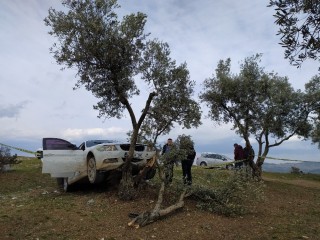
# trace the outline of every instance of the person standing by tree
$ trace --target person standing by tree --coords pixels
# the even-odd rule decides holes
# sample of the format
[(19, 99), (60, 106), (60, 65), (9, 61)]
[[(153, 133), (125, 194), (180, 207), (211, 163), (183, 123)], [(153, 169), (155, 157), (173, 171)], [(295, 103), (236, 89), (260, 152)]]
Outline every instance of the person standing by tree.
[(164, 169), (165, 179), (165, 183), (168, 184), (172, 182), (173, 174), (174, 161), (173, 156), (173, 150), (175, 147), (171, 138), (170, 137), (167, 141), (167, 142), (163, 147), (162, 151), (162, 155), (164, 155)]
[(192, 183), (192, 177), (191, 170), (193, 163), (194, 160), (196, 156), (196, 151), (193, 149), (195, 148), (192, 148), (187, 151), (189, 151), (186, 159), (181, 161), (182, 171), (183, 179), (183, 183), (187, 185), (191, 185)]
[(179, 155), (178, 153), (176, 160), (177, 158), (180, 162), (181, 160), (183, 179), (183, 183), (187, 185), (191, 185), (192, 183), (192, 179), (191, 170), (196, 154), (194, 147), (194, 143), (189, 135), (181, 134), (183, 135), (179, 135), (176, 141), (176, 144), (178, 149)]
[[(241, 145), (237, 144), (236, 142), (234, 145), (234, 160), (236, 161), (240, 161), (245, 159), (244, 156), (244, 151)], [(243, 162), (236, 162), (235, 164), (235, 168), (238, 169), (242, 168), (243, 164)]]
[(196, 152), (194, 148), (193, 143), (187, 150), (186, 148), (187, 154), (187, 155), (186, 159), (182, 160), (181, 163), (182, 164), (183, 180), (184, 184), (189, 185), (193, 184), (192, 183), (192, 177), (191, 170), (196, 154)]
[(245, 164), (246, 171), (247, 173), (252, 169), (248, 167), (248, 164), (251, 168), (252, 167), (254, 158), (255, 157), (255, 153), (250, 143), (248, 142), (247, 141), (246, 146), (243, 150), (244, 155), (244, 159), (247, 159), (244, 162)]

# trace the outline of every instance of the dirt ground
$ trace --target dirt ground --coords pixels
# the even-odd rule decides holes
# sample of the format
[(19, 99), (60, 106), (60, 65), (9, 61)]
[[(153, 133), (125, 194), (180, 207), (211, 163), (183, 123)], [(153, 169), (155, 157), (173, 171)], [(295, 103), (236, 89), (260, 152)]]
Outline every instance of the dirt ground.
[[(102, 186), (82, 188), (69, 193), (63, 193), (57, 190), (56, 186), (49, 177), (44, 179), (40, 173), (37, 178), (27, 174), (15, 173), (17, 174), (0, 175), (0, 181), (3, 185), (0, 191), (0, 239), (40, 239), (87, 239), (110, 240), (147, 240), (151, 239), (168, 240), (235, 239), (316, 239), (320, 239), (320, 181), (303, 180), (298, 182), (291, 180), (284, 181), (269, 177), (264, 178), (265, 190), (265, 201), (252, 205), (251, 212), (243, 216), (235, 217), (227, 217), (200, 210), (193, 199), (186, 199), (184, 208), (154, 223), (138, 229), (132, 228), (127, 225), (130, 220), (128, 213), (139, 213), (146, 210), (150, 210), (154, 207), (157, 191), (150, 185), (141, 190), (141, 197), (133, 201), (120, 201), (117, 196), (117, 187), (110, 188)], [(24, 186), (19, 190), (12, 192), (10, 185)], [(8, 186), (3, 183), (8, 180)]]

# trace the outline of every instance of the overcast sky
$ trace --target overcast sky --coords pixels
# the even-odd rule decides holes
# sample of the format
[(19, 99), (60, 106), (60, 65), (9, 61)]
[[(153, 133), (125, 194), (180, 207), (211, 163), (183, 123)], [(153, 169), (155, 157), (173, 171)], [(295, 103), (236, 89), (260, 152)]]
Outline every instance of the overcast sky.
[[(92, 109), (97, 100), (91, 94), (82, 88), (73, 91), (76, 80), (75, 71), (69, 70), (60, 71), (62, 66), (57, 65), (49, 49), (56, 40), (47, 33), (50, 29), (44, 25), (43, 19), (47, 16), (49, 7), (63, 9), (59, 0), (1, 0), (0, 8), (0, 143), (34, 150), (41, 146), (41, 138), (46, 137), (56, 137), (65, 139), (78, 144), (87, 139), (126, 139), (126, 134), (131, 128), (130, 119), (97, 119), (98, 112)], [(293, 88), (304, 90), (304, 84), (317, 74), (318, 63), (313, 61), (304, 62), (300, 70), (292, 66), (284, 57), (284, 51), (279, 44), (279, 38), (273, 16), (274, 10), (267, 7), (269, 1), (235, 0), (200, 0), (196, 1), (186, 0), (167, 0), (163, 1), (149, 0), (120, 0), (119, 16), (139, 11), (147, 14), (146, 32), (150, 32), (152, 37), (169, 43), (172, 58), (176, 60), (178, 64), (186, 62), (192, 79), (196, 81), (195, 99), (202, 89), (202, 82), (213, 74), (219, 59), (232, 58), (232, 72), (238, 73), (240, 62), (256, 53), (263, 53), (261, 65), (268, 71), (275, 71), (281, 76), (288, 76)], [(230, 130), (230, 126), (219, 126), (205, 118), (207, 111), (203, 105), (203, 125), (197, 129), (185, 130), (178, 126), (170, 133), (170, 137), (174, 138), (183, 133), (191, 135), (196, 144), (197, 152), (210, 151), (233, 154), (233, 142), (243, 143), (235, 133)], [(303, 143), (296, 137), (271, 151), (269, 156), (308, 160), (320, 160), (319, 149), (308, 141)], [(133, 99), (132, 104), (139, 113), (145, 96), (146, 92), (138, 99)], [(158, 143), (164, 143), (167, 136), (163, 136)]]

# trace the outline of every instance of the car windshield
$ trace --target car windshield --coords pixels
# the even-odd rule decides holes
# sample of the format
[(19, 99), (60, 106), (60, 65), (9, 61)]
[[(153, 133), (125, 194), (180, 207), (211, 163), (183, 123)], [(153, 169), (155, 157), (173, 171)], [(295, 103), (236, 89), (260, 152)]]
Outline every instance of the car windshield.
[(206, 158), (216, 158), (216, 154), (204, 154), (203, 157)]
[(90, 141), (86, 141), (86, 145), (87, 147), (91, 147), (99, 144), (106, 143), (113, 143), (116, 141), (112, 140), (88, 140)]

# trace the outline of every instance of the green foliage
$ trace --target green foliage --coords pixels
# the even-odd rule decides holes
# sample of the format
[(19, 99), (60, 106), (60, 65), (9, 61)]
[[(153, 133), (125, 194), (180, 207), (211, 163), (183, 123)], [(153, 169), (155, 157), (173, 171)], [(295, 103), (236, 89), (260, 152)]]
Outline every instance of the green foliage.
[(186, 155), (186, 152), (182, 150), (182, 151), (179, 149), (177, 145), (173, 144), (170, 151), (160, 156), (160, 162), (174, 162), (176, 163), (184, 159)]
[[(254, 201), (263, 200), (264, 196), (263, 185), (261, 182), (257, 182), (248, 177), (244, 171), (236, 171), (228, 177), (230, 178), (222, 179), (217, 187), (208, 187), (208, 185), (199, 185), (194, 187), (192, 196), (198, 201), (197, 205), (200, 209), (223, 215), (228, 216), (237, 216), (242, 215), (250, 211), (251, 203)], [(210, 182), (211, 178), (207, 178), (211, 175), (205, 175), (207, 181)]]
[(172, 146), (172, 149), (167, 153), (159, 157), (161, 162), (170, 161), (179, 162), (186, 159), (188, 154), (192, 154), (194, 150), (194, 143), (190, 135), (186, 135), (182, 134), (183, 135), (179, 135)]
[(269, 7), (275, 7), (276, 12), (273, 17), (277, 18), (275, 22), (279, 27), (278, 35), (280, 36), (281, 44), (285, 49), (285, 58), (289, 59), (291, 64), (295, 66), (300, 67), (303, 61), (308, 58), (318, 60), (320, 51), (320, 39), (319, 35), (320, 29), (319, 23), (320, 13), (320, 2), (315, 0), (270, 0)]
[(11, 155), (11, 151), (10, 148), (0, 145), (0, 172), (5, 171), (5, 166), (8, 165), (19, 164), (21, 161), (17, 159), (17, 154), (13, 155)]
[(125, 107), (124, 103), (126, 99), (138, 94), (139, 92), (132, 76), (138, 71), (141, 53), (145, 47), (145, 41), (147, 34), (143, 33), (144, 26), (146, 22), (146, 15), (141, 13), (124, 16), (121, 22), (118, 19), (115, 11), (119, 6), (116, 0), (86, 1), (71, 0), (69, 1), (63, 1), (63, 5), (68, 9), (68, 12), (58, 11), (51, 8), (48, 16), (45, 20), (45, 24), (53, 29), (49, 33), (54, 36), (59, 41), (50, 49), (58, 63), (78, 70), (77, 74), (80, 78), (77, 83), (76, 87), (83, 85), (97, 97), (103, 99), (95, 106), (100, 112), (100, 116), (105, 114), (109, 117), (116, 117), (120, 118)]
[[(114, 117), (121, 118), (126, 109), (130, 117), (132, 125), (131, 146), (128, 159), (133, 155), (134, 145), (139, 137), (144, 135), (153, 139), (161, 134), (168, 133), (175, 122), (188, 128), (199, 125), (201, 116), (199, 104), (191, 99), (195, 82), (190, 80), (189, 73), (186, 63), (177, 65), (175, 60), (171, 59), (169, 45), (156, 39), (148, 39), (149, 33), (144, 32), (147, 16), (139, 12), (135, 14), (125, 15), (120, 21), (115, 10), (120, 7), (115, 0), (101, 0), (97, 1), (83, 0), (69, 0), (62, 3), (69, 11), (58, 11), (51, 8), (48, 15), (45, 19), (45, 24), (51, 28), (50, 34), (56, 37), (57, 41), (51, 49), (58, 64), (77, 70), (78, 81), (76, 87), (83, 86), (100, 100), (94, 107), (99, 111), (99, 117), (109, 118)], [(140, 90), (145, 93), (149, 93), (139, 118), (136, 117), (131, 99), (140, 94)], [(143, 80), (144, 84), (139, 83), (140, 89), (136, 83), (137, 78)]]
[(311, 138), (313, 142), (318, 144), (318, 148), (320, 148), (320, 76), (314, 76), (309, 82), (305, 84), (306, 94), (307, 92), (306, 99), (306, 103), (310, 109), (314, 110), (312, 111), (313, 129), (311, 133)]
[(302, 174), (303, 172), (297, 167), (292, 166), (291, 169), (290, 173), (293, 174)]
[(189, 135), (181, 134), (183, 135), (179, 135), (176, 140), (175, 143), (179, 149), (185, 151), (186, 154), (192, 154), (194, 151), (194, 144), (193, 140), (192, 140), (190, 135)]
[[(206, 103), (210, 110), (209, 117), (214, 121), (218, 123), (232, 123), (234, 130), (249, 143), (249, 136), (253, 134), (259, 145), (258, 156), (265, 156), (269, 153), (269, 148), (277, 146), (295, 135), (304, 137), (308, 137), (312, 128), (312, 123), (310, 120), (310, 115), (313, 110), (306, 102), (307, 94), (294, 90), (286, 77), (281, 77), (274, 73), (267, 73), (259, 64), (262, 55), (257, 54), (244, 60), (240, 67), (240, 74), (232, 74), (230, 71), (231, 63), (230, 59), (220, 61), (216, 69), (216, 74), (211, 78), (205, 80), (204, 85), (204, 90), (200, 95), (202, 102)], [(264, 159), (259, 159), (261, 166)], [(274, 142), (269, 141), (274, 138)], [(263, 145), (264, 149), (262, 153)]]
[[(291, 64), (300, 67), (303, 61), (307, 59), (319, 60), (320, 54), (320, 27), (319, 23), (320, 15), (320, 2), (312, 0), (298, 0), (294, 1), (288, 0), (270, 0), (269, 7), (275, 7), (276, 12), (273, 17), (277, 18), (275, 22), (279, 27), (278, 35), (280, 36), (281, 44), (285, 49), (285, 58), (288, 58)], [(319, 76), (315, 76), (310, 82), (306, 84), (306, 91), (311, 94), (307, 98), (307, 102), (313, 109), (315, 115), (313, 119), (313, 129), (311, 133), (311, 138), (314, 143), (318, 143), (318, 147), (320, 148), (320, 98), (319, 94), (320, 90), (319, 85)]]

